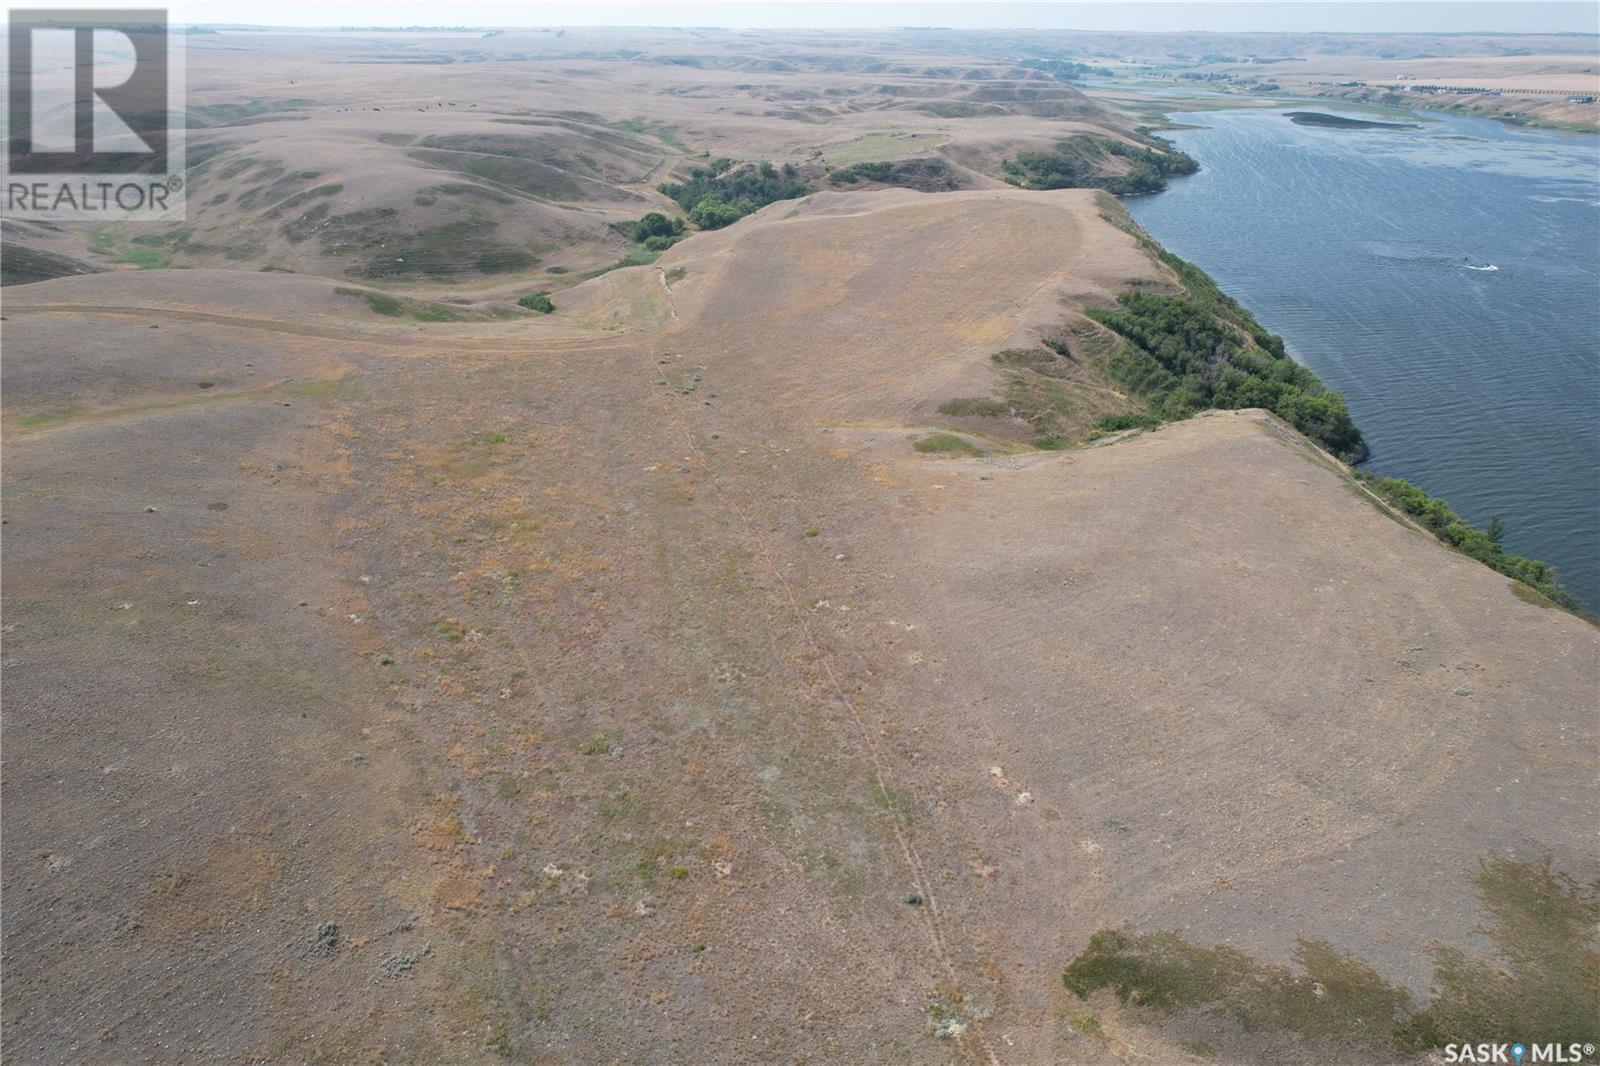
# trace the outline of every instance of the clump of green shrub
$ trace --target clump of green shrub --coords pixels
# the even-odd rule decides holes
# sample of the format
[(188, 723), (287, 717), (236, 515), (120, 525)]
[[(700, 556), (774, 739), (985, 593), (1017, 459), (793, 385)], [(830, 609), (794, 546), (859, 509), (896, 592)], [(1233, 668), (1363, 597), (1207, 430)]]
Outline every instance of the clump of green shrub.
[(628, 232), (630, 239), (653, 251), (663, 251), (685, 235), (685, 225), (682, 219), (669, 217), (659, 212), (649, 212), (630, 226)]
[(552, 313), (556, 308), (549, 296), (548, 292), (540, 291), (523, 295), (517, 302), (520, 307), (546, 314)]
[(1095, 425), (1096, 430), (1103, 433), (1111, 433), (1134, 429), (1154, 429), (1163, 422), (1159, 416), (1148, 413), (1123, 412), (1104, 415), (1099, 418)]
[(1545, 563), (1506, 552), (1502, 546), (1503, 524), (1496, 519), (1486, 531), (1473, 527), (1453, 511), (1444, 501), (1431, 497), (1420, 488), (1402, 479), (1374, 476), (1358, 471), (1357, 476), (1379, 496), (1419, 522), (1442, 540), (1463, 553), (1530, 587), (1555, 604), (1575, 613), (1584, 613), (1583, 603), (1559, 584), (1555, 570)]
[(766, 205), (780, 200), (797, 198), (809, 194), (813, 189), (800, 178), (798, 169), (792, 164), (785, 164), (781, 169), (768, 162), (738, 165), (731, 159), (721, 158), (708, 165), (694, 168), (685, 181), (658, 185), (659, 190), (687, 212), (691, 222), (703, 229), (721, 228)]
[(894, 164), (890, 162), (861, 162), (838, 170), (829, 175), (829, 182), (836, 185), (851, 184), (864, 180), (882, 182), (890, 181), (894, 172)]
[(741, 218), (745, 212), (713, 195), (708, 195), (699, 201), (690, 211), (690, 219), (702, 229), (710, 230), (724, 227), (731, 224)]

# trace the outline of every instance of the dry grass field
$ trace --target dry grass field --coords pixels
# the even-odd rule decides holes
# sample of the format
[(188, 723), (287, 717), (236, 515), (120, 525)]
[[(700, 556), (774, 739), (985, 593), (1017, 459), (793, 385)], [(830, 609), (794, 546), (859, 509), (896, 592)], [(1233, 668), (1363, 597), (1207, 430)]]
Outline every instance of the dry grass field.
[[(1540, 863), (1592, 881), (1600, 631), (1429, 537), (1367, 495), (1342, 464), (1263, 410), (1225, 412), (1089, 441), (1095, 417), (1139, 409), (1097, 369), (1108, 336), (1080, 313), (1132, 288), (1171, 292), (1177, 283), (1093, 189), (1024, 192), (1001, 181), (999, 159), (1082, 132), (1135, 142), (1125, 116), (987, 50), (888, 36), (593, 32), (360, 38), (225, 34), (191, 41), (194, 174), (189, 222), (157, 232), (6, 229), (7, 244), (66, 254), (100, 270), (5, 289), (5, 619), (4, 1050), (11, 1062), (1357, 1063), (1427, 1060), (1338, 1031), (1240, 1024), (1226, 1009), (1161, 1012), (1068, 990), (1061, 974), (1099, 929), (1162, 930), (1287, 964), (1301, 939), (1325, 941), (1426, 1000), (1436, 945), (1491, 951), (1474, 879), (1485, 856)], [(807, 167), (938, 158), (956, 178), (953, 191), (828, 184), (604, 273), (637, 248), (615, 224), (678, 208), (654, 188), (717, 156)], [(1027, 376), (994, 356), (1068, 336), (1074, 356), (1033, 382), (1077, 448), (1034, 448), (1024, 418), (939, 413), (952, 400), (1000, 395)], [(515, 305), (534, 290), (552, 294), (553, 315)]]

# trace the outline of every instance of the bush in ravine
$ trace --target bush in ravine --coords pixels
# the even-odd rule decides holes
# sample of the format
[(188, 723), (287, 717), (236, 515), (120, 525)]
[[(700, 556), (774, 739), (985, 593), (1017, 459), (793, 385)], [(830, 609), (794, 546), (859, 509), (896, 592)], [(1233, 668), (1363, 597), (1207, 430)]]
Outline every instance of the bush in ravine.
[(799, 198), (813, 191), (792, 163), (777, 167), (770, 163), (738, 164), (726, 158), (713, 161), (709, 166), (695, 167), (684, 182), (661, 184), (658, 189), (690, 214), (690, 221), (704, 229), (716, 229), (730, 224), (741, 217), (778, 200)]
[(1107, 433), (1118, 432), (1133, 429), (1153, 429), (1160, 425), (1162, 420), (1159, 416), (1147, 412), (1139, 413), (1127, 412), (1103, 415), (1097, 421), (1095, 427), (1098, 431)]
[(668, 244), (684, 234), (685, 226), (682, 219), (669, 217), (659, 212), (649, 212), (633, 223), (629, 234), (632, 240), (638, 243), (647, 243), (659, 238), (665, 238)]
[(547, 292), (541, 291), (524, 295), (517, 301), (519, 306), (542, 313), (548, 314), (556, 310)]
[(713, 196), (707, 196), (696, 204), (690, 213), (690, 219), (700, 228), (708, 230), (719, 229), (739, 220), (743, 216), (739, 209)]

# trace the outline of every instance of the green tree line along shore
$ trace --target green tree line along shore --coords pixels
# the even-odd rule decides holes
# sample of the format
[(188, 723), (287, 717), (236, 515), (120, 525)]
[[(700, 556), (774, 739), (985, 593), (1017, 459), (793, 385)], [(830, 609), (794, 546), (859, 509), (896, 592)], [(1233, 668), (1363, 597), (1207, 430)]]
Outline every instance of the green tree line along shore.
[[(1084, 314), (1116, 333), (1123, 343), (1106, 361), (1107, 373), (1120, 388), (1147, 402), (1151, 419), (1176, 421), (1204, 409), (1266, 408), (1346, 463), (1359, 463), (1367, 456), (1366, 446), (1340, 394), (1322, 384), (1314, 372), (1288, 358), (1281, 338), (1268, 332), (1200, 268), (1165, 250), (1130, 219), (1120, 205), (1108, 199), (1102, 203), (1105, 218), (1134, 236), (1146, 250), (1173, 271), (1183, 292), (1179, 296), (1137, 291), (1122, 294), (1112, 308), (1087, 308)], [(1497, 518), (1486, 531), (1472, 526), (1441, 501), (1402, 479), (1375, 476), (1359, 470), (1352, 473), (1371, 493), (1415, 520), (1448, 545), (1524, 585), (1546, 602), (1592, 620), (1592, 615), (1575, 595), (1560, 585), (1555, 570), (1547, 564), (1507, 552), (1502, 547), (1503, 526)], [(1149, 423), (1136, 415), (1123, 415), (1101, 429), (1131, 428)]]
[[(1106, 415), (1096, 427), (1101, 433), (1150, 427), (1204, 410), (1258, 407), (1268, 409), (1347, 464), (1361, 463), (1368, 451), (1341, 395), (1287, 355), (1282, 339), (1266, 330), (1200, 268), (1165, 250), (1136, 224), (1113, 198), (1102, 199), (1102, 216), (1131, 235), (1177, 277), (1180, 294), (1135, 291), (1120, 295), (1112, 307), (1088, 307), (1084, 313), (1121, 339), (1103, 367), (1115, 386), (1146, 404), (1147, 412)], [(1159, 138), (1140, 133), (1145, 143), (1131, 144), (1104, 136), (1082, 135), (1068, 139), (1051, 152), (1024, 152), (1001, 163), (1007, 181), (1026, 189), (1092, 188), (1120, 196), (1161, 190), (1169, 176), (1194, 173), (1199, 163)], [(744, 162), (723, 158), (692, 168), (685, 179), (657, 186), (701, 230), (720, 229), (774, 202), (811, 195), (820, 176), (790, 163)], [(1498, 521), (1490, 530), (1475, 529), (1443, 503), (1405, 481), (1355, 472), (1357, 479), (1378, 498), (1416, 520), (1445, 543), (1532, 589), (1540, 600), (1591, 618), (1578, 598), (1561, 586), (1552, 566), (1504, 551)], [(688, 234), (684, 220), (654, 212), (618, 227), (636, 246), (616, 267), (647, 263)], [(830, 175), (830, 184), (850, 184), (864, 180), (928, 187), (926, 169), (887, 164), (857, 164)], [(549, 296), (535, 293), (529, 308), (546, 311)]]

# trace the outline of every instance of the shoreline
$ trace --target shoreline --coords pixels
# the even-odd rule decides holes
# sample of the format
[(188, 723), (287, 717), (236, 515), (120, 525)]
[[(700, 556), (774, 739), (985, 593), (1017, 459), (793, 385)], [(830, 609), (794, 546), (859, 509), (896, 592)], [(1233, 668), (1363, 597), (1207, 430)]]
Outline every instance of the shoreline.
[(1442, 98), (1418, 94), (1399, 94), (1391, 90), (1368, 87), (1352, 91), (1352, 95), (1310, 92), (1303, 89), (1283, 89), (1280, 95), (1216, 90), (1185, 97), (1182, 86), (1173, 83), (1168, 93), (1166, 82), (1152, 80), (1144, 82), (1090, 82), (1081, 87), (1090, 97), (1107, 98), (1132, 106), (1132, 110), (1154, 110), (1164, 103), (1177, 102), (1183, 105), (1179, 110), (1212, 111), (1247, 109), (1269, 109), (1300, 104), (1394, 115), (1405, 114), (1430, 123), (1433, 115), (1490, 119), (1512, 127), (1600, 135), (1600, 114), (1589, 124), (1545, 118), (1516, 111), (1464, 108), (1462, 96), (1451, 97), (1449, 103), (1435, 103)]
[[(1522, 597), (1540, 606), (1557, 607), (1593, 625), (1600, 626), (1600, 605), (1592, 605), (1561, 584), (1557, 570), (1541, 560), (1515, 555), (1502, 550), (1497, 528), (1479, 529), (1460, 517), (1447, 501), (1402, 478), (1387, 476), (1369, 466), (1374, 457), (1362, 434), (1358, 452), (1347, 458), (1336, 457), (1365, 494), (1403, 512), (1417, 528), (1432, 535), (1440, 543), (1506, 576), (1529, 595)], [(1172, 253), (1122, 206), (1127, 222), (1164, 258), (1190, 267), (1253, 318), (1248, 306), (1221, 288), (1204, 268)], [(1326, 384), (1312, 368), (1288, 355), (1326, 390), (1343, 400), (1343, 393)], [(1169, 190), (1165, 188), (1138, 196), (1152, 196)], [(1116, 196), (1119, 205), (1133, 196)], [(1352, 416), (1357, 434), (1361, 428)]]

